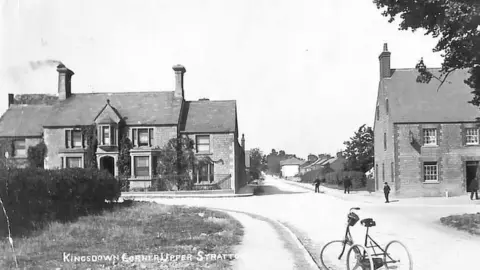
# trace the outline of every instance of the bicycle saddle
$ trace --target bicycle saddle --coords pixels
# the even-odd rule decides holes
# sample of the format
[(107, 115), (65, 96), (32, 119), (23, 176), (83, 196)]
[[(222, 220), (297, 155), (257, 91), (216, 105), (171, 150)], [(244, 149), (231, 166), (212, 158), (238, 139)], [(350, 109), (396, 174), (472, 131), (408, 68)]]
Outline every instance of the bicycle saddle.
[(376, 226), (376, 222), (371, 218), (368, 218), (361, 220), (361, 224), (366, 227), (371, 227)]

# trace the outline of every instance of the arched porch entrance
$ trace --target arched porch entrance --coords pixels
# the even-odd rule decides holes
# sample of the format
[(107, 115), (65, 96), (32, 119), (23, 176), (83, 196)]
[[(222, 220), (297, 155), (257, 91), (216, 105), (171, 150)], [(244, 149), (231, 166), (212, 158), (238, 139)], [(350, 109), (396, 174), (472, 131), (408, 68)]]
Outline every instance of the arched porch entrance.
[(115, 176), (115, 160), (113, 157), (109, 156), (105, 156), (100, 158), (100, 169), (105, 170), (106, 170), (114, 176)]

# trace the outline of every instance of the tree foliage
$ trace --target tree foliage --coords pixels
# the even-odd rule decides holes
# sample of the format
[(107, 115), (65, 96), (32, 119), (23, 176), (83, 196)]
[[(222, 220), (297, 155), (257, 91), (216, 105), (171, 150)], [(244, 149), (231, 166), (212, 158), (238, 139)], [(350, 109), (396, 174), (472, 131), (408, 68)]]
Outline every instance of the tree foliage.
[(265, 170), (265, 165), (266, 165), (262, 151), (258, 148), (254, 148), (250, 150), (250, 170), (253, 171), (258, 172), (258, 173)]
[(378, 9), (383, 9), (382, 15), (389, 18), (389, 22), (393, 22), (398, 17), (401, 21), (399, 27), (400, 30), (410, 30), (414, 31), (422, 29), (426, 30), (425, 35), (430, 35), (439, 39), (437, 44), (433, 50), (435, 52), (442, 52), (443, 61), (439, 76), (431, 72), (425, 65), (422, 60), (418, 63), (416, 67), (420, 74), (417, 80), (418, 82), (427, 83), (435, 79), (443, 83), (451, 72), (460, 69), (468, 69), (470, 76), (464, 82), (473, 89), (473, 99), (469, 102), (479, 107), (480, 100), (480, 1), (476, 0), (425, 0), (421, 1), (401, 0), (373, 0)]
[(161, 148), (161, 154), (158, 161), (157, 169), (157, 173), (161, 175), (177, 175), (182, 176), (187, 174), (191, 172), (195, 164), (196, 160), (194, 152), (194, 141), (188, 137), (185, 137), (181, 137), (175, 138), (170, 139), (166, 145)]
[(349, 171), (360, 171), (364, 173), (368, 171), (373, 167), (374, 159), (374, 135), (372, 127), (367, 127), (365, 124), (360, 127), (350, 139), (350, 141), (345, 141), (344, 144), (346, 147), (344, 153), (345, 157), (347, 161), (345, 164), (345, 169)]
[(92, 125), (84, 126), (79, 127), (81, 131), (86, 144), (85, 165), (86, 168), (98, 168), (97, 164), (96, 155), (97, 146), (98, 144), (96, 130), (96, 126), (97, 125), (93, 124)]
[(131, 173), (131, 162), (130, 151), (133, 147), (131, 142), (126, 133), (124, 131), (121, 136), (121, 138), (119, 142), (119, 154), (117, 162), (117, 166), (119, 171), (119, 174), (124, 177), (130, 177)]

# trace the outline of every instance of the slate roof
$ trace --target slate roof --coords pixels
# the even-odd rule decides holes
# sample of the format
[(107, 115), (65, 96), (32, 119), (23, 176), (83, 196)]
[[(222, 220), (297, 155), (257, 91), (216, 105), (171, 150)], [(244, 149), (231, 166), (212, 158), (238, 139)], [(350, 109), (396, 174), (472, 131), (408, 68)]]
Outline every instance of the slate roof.
[(92, 124), (94, 120), (107, 103), (107, 99), (110, 100), (110, 104), (124, 119), (127, 125), (177, 125), (179, 119), (181, 107), (181, 99), (174, 98), (174, 91), (166, 91), (164, 92), (132, 92), (124, 93), (120, 92), (114, 93), (80, 93), (74, 94), (64, 101), (60, 101), (53, 106), (51, 115), (43, 125), (47, 127), (52, 126), (64, 126), (87, 125)]
[(232, 100), (218, 101), (203, 100), (199, 101), (185, 101), (184, 108), (180, 129), (181, 132), (190, 133), (199, 133), (206, 132), (210, 133), (215, 132), (235, 132), (237, 127), (236, 114), (236, 101)]
[(43, 129), (42, 125), (48, 117), (52, 110), (52, 106), (44, 105), (11, 105), (9, 109), (0, 117), (0, 137), (30, 136), (41, 136), (43, 133)]
[(282, 166), (287, 165), (300, 165), (304, 163), (306, 161), (301, 160), (297, 158), (291, 158), (284, 160), (280, 161), (280, 165)]
[[(450, 74), (445, 82), (437, 92), (440, 82), (433, 78), (429, 84), (417, 83), (416, 80), (418, 73), (415, 69), (392, 69), (392, 77), (381, 80), (380, 86), (386, 91), (389, 100), (390, 116), (394, 123), (405, 122), (460, 122), (475, 121), (476, 117), (480, 117), (480, 112), (478, 108), (469, 103), (473, 96), (471, 93), (472, 89), (467, 86), (463, 81), (469, 77), (468, 70), (458, 70)], [(438, 69), (430, 69), (435, 75), (439, 75)]]

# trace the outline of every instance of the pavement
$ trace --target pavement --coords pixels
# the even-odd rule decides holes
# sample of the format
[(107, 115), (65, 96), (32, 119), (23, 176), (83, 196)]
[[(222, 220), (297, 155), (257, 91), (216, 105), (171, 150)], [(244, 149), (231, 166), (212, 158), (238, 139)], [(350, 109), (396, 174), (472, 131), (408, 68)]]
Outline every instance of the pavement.
[[(465, 232), (444, 226), (438, 222), (440, 218), (448, 215), (480, 212), (480, 206), (466, 198), (438, 198), (400, 199), (395, 203), (385, 204), (381, 195), (345, 194), (339, 190), (327, 190), (322, 186), (324, 193), (316, 194), (310, 187), (293, 184), (268, 176), (262, 186), (264, 193), (258, 196), (230, 198), (160, 198), (142, 199), (159, 203), (205, 207), (244, 214), (253, 219), (240, 221), (245, 227), (246, 235), (237, 252), (242, 252), (245, 261), (235, 261), (237, 269), (258, 269), (248, 267), (260, 264), (254, 253), (262, 252), (261, 260), (268, 261), (269, 269), (315, 269), (314, 264), (319, 265), (319, 254), (322, 246), (329, 241), (343, 238), (346, 222), (346, 215), (351, 207), (361, 207), (357, 214), (362, 218), (370, 217), (374, 219), (378, 226), (371, 228), (371, 236), (384, 247), (391, 240), (400, 240), (408, 247), (414, 261), (414, 269), (431, 270), (470, 269), (480, 251), (480, 237), (471, 235)], [(365, 228), (357, 224), (351, 230), (355, 242), (363, 242)], [(265, 241), (254, 241), (253, 237), (258, 238), (263, 235), (269, 238)], [(271, 242), (276, 248), (272, 249)], [(251, 240), (247, 240), (247, 234)], [(281, 257), (285, 259), (273, 259)]]
[[(470, 200), (470, 195), (468, 194), (452, 197), (426, 197), (408, 198), (396, 197), (395, 194), (390, 194), (389, 198), (392, 204), (392, 205), (409, 206), (423, 206), (453, 207), (472, 206), (470, 205), (480, 206), (480, 200)], [(346, 201), (350, 201), (376, 204), (385, 202), (384, 194), (380, 192), (356, 191), (352, 191), (348, 194), (344, 194), (344, 190), (330, 188), (325, 186), (320, 186), (320, 192), (332, 196), (339, 198)], [(314, 186), (311, 184), (292, 181), (276, 178), (276, 180), (292, 185), (309, 190), (314, 191)]]

